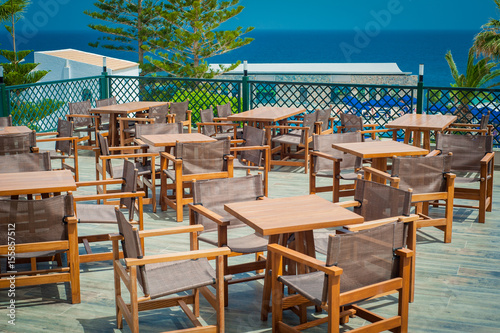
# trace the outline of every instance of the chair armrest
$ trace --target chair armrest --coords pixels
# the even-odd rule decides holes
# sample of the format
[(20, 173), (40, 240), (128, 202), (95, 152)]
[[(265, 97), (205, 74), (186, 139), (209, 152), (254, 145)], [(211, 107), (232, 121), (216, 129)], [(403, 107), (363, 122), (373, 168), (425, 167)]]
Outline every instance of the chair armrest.
[(408, 216), (399, 216), (382, 219), (375, 220), (366, 222), (360, 224), (350, 225), (344, 226), (344, 228), (352, 232), (370, 229), (375, 227), (394, 222), (402, 222), (407, 223), (417, 221), (419, 218), (419, 216), (415, 214), (412, 214)]
[[(137, 158), (150, 157), (154, 157), (158, 156), (158, 153), (135, 153), (133, 154), (113, 155), (104, 156), (100, 156), (98, 157), (102, 160), (114, 159), (121, 158), (121, 159), (126, 158)], [(138, 147), (136, 148), (141, 148), (142, 150), (142, 147)]]
[(399, 181), (399, 178), (397, 177), (393, 177), (389, 174), (380, 170), (376, 169), (372, 167), (367, 167), (365, 166), (361, 168), (367, 173), (369, 173), (393, 182)]
[(335, 204), (345, 208), (352, 207), (359, 207), (361, 205), (360, 202), (354, 200), (350, 200), (348, 201), (344, 201), (335, 203)]
[(127, 121), (143, 122), (147, 122), (154, 123), (156, 119), (152, 118), (141, 117), (137, 118), (128, 118), (122, 117), (124, 118), (118, 118), (118, 121), (121, 123)]
[(95, 194), (91, 195), (75, 196), (74, 199), (75, 202), (89, 201), (93, 200), (114, 199), (128, 198), (135, 197), (143, 197), (145, 196), (145, 192), (141, 191), (137, 192), (127, 192), (111, 193)]
[(65, 141), (77, 141), (80, 139), (77, 137), (53, 137), (55, 138), (37, 139), (36, 142), (48, 142)]
[(232, 251), (227, 247), (222, 247), (220, 248), (215, 248), (204, 250), (200, 250), (181, 252), (174, 253), (170, 254), (166, 254), (146, 256), (140, 259), (126, 258), (124, 259), (127, 267), (166, 262), (185, 260), (194, 259), (215, 257), (218, 256), (229, 255)]
[(92, 118), (96, 119), (100, 117), (101, 116), (96, 115), (92, 115), (78, 114), (69, 114), (65, 116), (68, 118)]
[(428, 157), (437, 156), (441, 154), (441, 151), (439, 150), (434, 149), (433, 151), (432, 151), (428, 154), (425, 156)]
[(59, 135), (58, 134), (60, 133), (58, 132), (46, 132), (42, 133), (36, 133), (37, 138), (39, 136)]
[(370, 130), (366, 130), (360, 131), (361, 134), (378, 133), (383, 133), (397, 131), (397, 129), (374, 129)]
[(89, 186), (108, 185), (123, 184), (125, 180), (121, 179), (106, 179), (104, 180), (86, 181), (76, 182), (76, 186), (79, 187)]
[(204, 227), (201, 225), (188, 225), (190, 226), (185, 226), (165, 228), (149, 230), (140, 230), (139, 233), (139, 237), (142, 238), (159, 236), (179, 234), (182, 233), (194, 233), (203, 231)]
[(138, 150), (142, 149), (142, 147), (136, 146), (120, 146), (116, 147), (109, 147), (109, 151), (111, 152), (114, 151), (131, 150)]
[(229, 121), (227, 117), (214, 117), (213, 120), (217, 122), (224, 121)]
[(200, 205), (196, 204), (188, 204), (189, 209), (191, 212), (191, 210), (196, 212), (211, 220), (221, 226), (226, 226), (230, 224), (229, 220), (224, 220), (223, 217)]
[(484, 129), (466, 128), (453, 128), (449, 127), (445, 129), (445, 131), (454, 132), (464, 132), (481, 133), (488, 133), (488, 129)]
[(493, 158), (495, 153), (494, 152), (490, 153), (485, 154), (485, 156), (481, 159), (480, 163), (482, 164), (486, 164), (490, 162)]
[(286, 258), (290, 259), (294, 261), (323, 272), (330, 275), (337, 276), (341, 275), (343, 271), (341, 268), (334, 266), (327, 267), (325, 262), (319, 260), (302, 253), (296, 251), (277, 244), (268, 244), (268, 252), (279, 255)]
[(336, 158), (328, 154), (318, 151), (310, 151), (310, 155), (313, 156), (315, 156), (327, 159), (335, 162), (339, 162), (343, 160), (342, 159)]
[(242, 146), (232, 147), (231, 146), (230, 151), (244, 151), (259, 150), (263, 150), (270, 149), (270, 147), (269, 145), (265, 145), (263, 146)]
[(307, 127), (296, 126), (278, 125), (273, 125), (269, 126), (265, 126), (266, 130), (275, 129), (294, 129), (303, 130), (310, 129)]
[(165, 152), (160, 152), (160, 157), (168, 160), (173, 162), (180, 161), (182, 160), (176, 158), (176, 157), (169, 153)]
[(395, 251), (396, 255), (397, 255), (404, 258), (409, 258), (414, 256), (414, 251), (406, 248), (402, 249), (399, 249)]
[(380, 125), (377, 124), (363, 124), (363, 127), (368, 127), (374, 129), (378, 126)]

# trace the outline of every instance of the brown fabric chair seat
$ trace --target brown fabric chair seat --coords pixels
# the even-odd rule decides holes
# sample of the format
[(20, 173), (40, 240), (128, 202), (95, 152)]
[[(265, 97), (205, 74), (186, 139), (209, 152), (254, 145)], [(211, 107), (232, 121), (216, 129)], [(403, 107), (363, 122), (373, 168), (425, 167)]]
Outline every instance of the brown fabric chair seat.
[[(227, 245), (233, 252), (242, 253), (247, 253), (262, 252), (267, 250), (268, 238), (256, 233), (252, 233), (241, 237), (232, 238), (228, 238)], [(216, 246), (218, 245), (217, 239), (210, 238), (210, 237), (203, 236), (199, 236), (199, 240), (210, 244)], [(230, 232), (228, 232), (228, 236), (230, 236)]]

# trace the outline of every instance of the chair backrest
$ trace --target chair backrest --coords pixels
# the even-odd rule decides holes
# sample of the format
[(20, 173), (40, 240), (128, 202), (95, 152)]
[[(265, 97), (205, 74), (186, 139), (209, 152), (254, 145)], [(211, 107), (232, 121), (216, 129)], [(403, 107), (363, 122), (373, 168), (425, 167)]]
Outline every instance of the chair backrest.
[(50, 171), (51, 167), (50, 152), (44, 152), (42, 153), (28, 153), (6, 156), (0, 156), (0, 173), (32, 172), (35, 171)]
[[(103, 137), (100, 133), (97, 133), (97, 137), (99, 144), (99, 151), (101, 156), (109, 156), (110, 154), (107, 138)], [(112, 163), (111, 159), (106, 159), (104, 163), (106, 163), (106, 170), (112, 178), (115, 178), (114, 171), (113, 173)]]
[(230, 140), (219, 140), (214, 142), (205, 142), (197, 143), (187, 142), (183, 143), (179, 142), (176, 143), (176, 158), (182, 159), (183, 170), (182, 171), (184, 175), (191, 174), (213, 173), (227, 171), (227, 164), (223, 157), (230, 154)]
[[(210, 123), (214, 122), (214, 117), (212, 108), (210, 107), (209, 109), (201, 110), (200, 113), (200, 118), (202, 123)], [(204, 135), (211, 136), (215, 134), (216, 134), (216, 126), (208, 125), (204, 125), (202, 128), (202, 132)]]
[(68, 240), (68, 235), (67, 226), (64, 220), (65, 217), (74, 215), (73, 210), (73, 197), (70, 195), (61, 195), (38, 200), (0, 200), (0, 227), (3, 232), (0, 232), (0, 244), (4, 245), (8, 244), (8, 224), (15, 224), (15, 238), (16, 244), (57, 241), (60, 240)]
[(316, 117), (316, 122), (321, 122), (321, 130), (322, 132), (327, 130), (329, 125), (329, 120), (331, 113), (332, 110), (330, 109), (319, 109), (315, 111)]
[[(308, 113), (310, 114), (306, 114), (303, 116), (303, 120), (302, 127), (306, 127), (309, 128), (307, 135), (308, 135), (308, 138), (312, 136), (314, 134), (315, 124), (317, 116), (317, 114), (315, 113)], [(301, 138), (301, 144), (305, 144), (307, 140), (306, 141), (305, 133), (306, 132), (302, 131)]]
[[(229, 117), (232, 113), (231, 105), (229, 101), (227, 104), (219, 105), (218, 104), (216, 108), (217, 112), (217, 117), (221, 118), (225, 118)], [(231, 121), (221, 121), (224, 123), (231, 123)]]
[[(72, 114), (86, 115), (90, 115), (91, 104), (90, 100), (85, 101), (72, 103), (68, 103), (70, 116)], [(75, 127), (79, 127), (90, 126), (92, 125), (92, 122), (91, 118), (83, 117), (75, 117), (73, 118), (72, 118)]]
[(166, 117), (168, 113), (169, 108), (169, 104), (166, 104), (162, 105), (150, 107), (148, 112), (149, 114), (149, 118), (154, 119), (155, 119), (155, 124), (166, 123)]
[(181, 122), (186, 121), (186, 117), (187, 111), (189, 108), (189, 100), (187, 100), (183, 102), (175, 102), (170, 104), (170, 112), (171, 114), (175, 114), (175, 122)]
[(486, 153), (491, 153), (493, 150), (493, 136), (487, 135), (469, 135), (447, 134), (438, 133), (436, 139), (436, 149), (440, 150), (442, 154), (454, 153), (451, 165), (451, 171), (480, 172), (480, 161)]
[[(140, 241), (138, 230), (128, 221), (120, 210), (115, 209), (117, 220), (119, 232), (123, 239), (121, 242), (124, 258), (130, 258), (139, 259), (143, 257), (143, 253)], [(137, 279), (145, 295), (149, 295), (149, 289), (147, 285), (146, 271), (144, 266), (138, 266), (138, 270)]]
[(411, 204), (411, 192), (399, 189), (379, 183), (358, 179), (356, 182), (354, 200), (360, 202), (360, 206), (354, 208), (354, 212), (364, 217), (365, 221), (369, 221), (405, 215), (406, 216), (410, 214)]
[[(138, 171), (135, 167), (134, 163), (133, 163), (125, 159), (123, 167), (123, 178), (124, 182), (121, 187), (121, 192), (130, 192), (134, 193), (137, 191), (137, 187)], [(130, 197), (126, 198), (120, 198), (120, 205), (127, 207), (129, 213), (129, 217), (132, 221), (135, 211), (135, 205), (136, 197)]]
[[(261, 146), (265, 145), (266, 137), (265, 130), (246, 125), (243, 129), (243, 134), (242, 138), (245, 142), (241, 146)], [(246, 151), (244, 150), (238, 153), (238, 159), (248, 161), (257, 166), (261, 166), (263, 161), (262, 159), (263, 155), (263, 150), (250, 150)]]
[[(327, 266), (336, 266), (343, 269), (343, 273), (340, 277), (340, 291), (341, 293), (389, 280), (399, 276), (399, 257), (395, 256), (395, 250), (406, 247), (407, 226), (402, 222), (394, 222), (373, 228), (356, 232), (329, 236), (328, 248), (326, 262)], [(322, 301), (326, 301), (328, 296), (328, 284), (326, 280), (325, 282)]]
[(490, 113), (488, 110), (487, 114), (482, 114), (480, 122), (480, 129), (483, 130), (487, 129), (490, 115)]
[(3, 127), (12, 126), (12, 116), (10, 115), (7, 117), (0, 117), (0, 127)]
[(363, 122), (362, 118), (354, 114), (349, 114), (341, 112), (340, 114), (341, 126), (343, 127), (342, 130), (343, 133), (361, 131), (363, 130)]
[(447, 155), (414, 157), (398, 157), (393, 159), (392, 170), (392, 176), (400, 178), (399, 188), (403, 190), (407, 190), (411, 188), (415, 194), (420, 193), (430, 193), (446, 191), (446, 178), (444, 174), (450, 171), (451, 164), (453, 156), (445, 154)]
[[(112, 96), (112, 97), (104, 99), (96, 100), (96, 107), (100, 107), (112, 105), (116, 105), (117, 103), (116, 97), (114, 96)], [(101, 120), (103, 123), (109, 122), (109, 114), (100, 114)]]
[[(361, 134), (357, 132), (350, 132), (348, 133), (339, 133), (320, 135), (314, 135), (312, 139), (313, 147), (313, 151), (318, 151), (332, 156), (341, 159), (340, 166), (341, 170), (359, 168), (361, 167), (361, 159), (351, 154), (346, 154), (336, 149), (332, 148), (332, 144), (339, 143), (362, 142), (363, 138)], [(314, 172), (316, 173), (322, 171), (329, 171), (333, 170), (333, 161), (322, 158), (313, 157), (314, 159)]]
[[(72, 121), (65, 120), (60, 118), (58, 119), (57, 132), (58, 132), (57, 137), (72, 137), (73, 133), (74, 126)], [(73, 141), (69, 140), (63, 140), (61, 141), (56, 141), (55, 145), (55, 149), (60, 151), (67, 155), (72, 155), (74, 147), (73, 146)]]
[[(219, 215), (230, 222), (229, 228), (245, 226), (245, 224), (241, 221), (224, 210), (224, 205), (230, 203), (249, 201), (256, 200), (264, 195), (261, 175), (249, 175), (251, 176), (207, 180), (197, 181), (193, 183), (193, 200), (194, 204), (201, 204), (206, 208)], [(217, 229), (217, 224), (209, 219), (199, 214), (195, 214), (195, 222), (204, 226), (204, 231), (212, 231)]]
[(0, 155), (12, 155), (28, 153), (32, 152), (32, 148), (36, 147), (36, 135), (34, 131), (26, 133), (16, 133), (4, 135), (0, 135)]

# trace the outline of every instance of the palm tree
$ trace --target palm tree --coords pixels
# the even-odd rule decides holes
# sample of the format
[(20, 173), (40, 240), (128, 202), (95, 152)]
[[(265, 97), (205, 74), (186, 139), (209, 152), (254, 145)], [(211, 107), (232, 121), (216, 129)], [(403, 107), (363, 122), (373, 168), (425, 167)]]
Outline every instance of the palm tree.
[[(463, 88), (491, 88), (500, 85), (500, 83), (487, 84), (492, 80), (500, 76), (500, 69), (493, 69), (499, 64), (495, 62), (492, 62), (490, 57), (481, 58), (477, 63), (474, 63), (475, 59), (475, 50), (472, 46), (469, 51), (466, 72), (465, 74), (459, 74), (458, 69), (453, 59), (453, 57), (450, 50), (446, 53), (445, 58), (450, 68), (452, 76), (455, 81), (456, 82), (451, 84), (452, 87)], [(469, 111), (468, 104), (476, 95), (473, 91), (458, 91), (455, 97), (459, 102), (456, 113), (459, 119), (472, 119), (472, 115)]]
[[(500, 59), (500, 20), (496, 19), (490, 18), (488, 22), (482, 26), (482, 31), (475, 36), (474, 42), (473, 46), (476, 51), (477, 55), (483, 54), (485, 56), (491, 57), (496, 59)], [(500, 12), (500, 0), (493, 0), (495, 3)]]

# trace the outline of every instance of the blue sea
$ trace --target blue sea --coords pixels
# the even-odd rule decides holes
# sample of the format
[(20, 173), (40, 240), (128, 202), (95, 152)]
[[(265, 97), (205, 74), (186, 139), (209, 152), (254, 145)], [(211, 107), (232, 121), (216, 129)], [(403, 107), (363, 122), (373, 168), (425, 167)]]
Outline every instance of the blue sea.
[[(371, 37), (352, 31), (264, 31), (251, 31), (247, 36), (255, 39), (251, 44), (222, 55), (209, 59), (209, 63), (227, 63), (246, 60), (250, 63), (364, 63), (395, 62), (402, 71), (417, 74), (420, 62), (425, 65), (424, 82), (426, 86), (449, 86), (452, 80), (449, 68), (444, 58), (446, 51), (451, 50), (460, 72), (464, 72), (469, 48), (477, 31), (382, 31)], [(63, 32), (38, 32), (18, 36), (18, 49), (27, 49), (42, 51), (70, 48), (136, 61), (137, 55), (131, 52), (120, 52), (90, 47), (87, 43), (96, 41), (97, 33), (93, 31)], [(11, 49), (11, 43), (6, 32), (0, 36), (0, 48)], [(29, 55), (26, 61), (33, 61), (33, 56)]]

